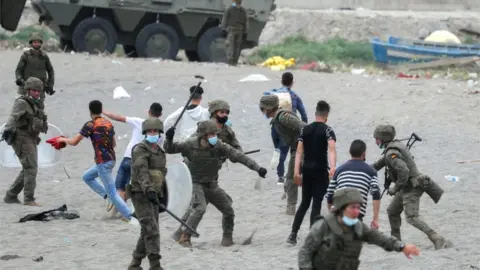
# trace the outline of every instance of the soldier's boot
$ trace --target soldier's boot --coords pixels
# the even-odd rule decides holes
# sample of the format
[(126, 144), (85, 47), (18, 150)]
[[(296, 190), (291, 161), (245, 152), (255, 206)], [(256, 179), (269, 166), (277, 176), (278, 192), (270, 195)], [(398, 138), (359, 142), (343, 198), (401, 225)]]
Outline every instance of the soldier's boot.
[(221, 245), (225, 247), (229, 247), (234, 245), (232, 234), (225, 234), (224, 232), (223, 237), (221, 243)]
[(23, 204), (27, 206), (39, 206), (41, 205), (36, 202), (37, 201), (28, 200), (24, 200), (24, 203)]
[(8, 194), (6, 195), (5, 195), (4, 199), (3, 199), (5, 203), (10, 204), (21, 204), (21, 202), (18, 198), (17, 196), (9, 196)]
[(142, 259), (133, 257), (131, 262), (130, 265), (129, 265), (127, 270), (143, 270), (143, 268), (141, 266)]
[(428, 236), (431, 242), (434, 244), (435, 250), (438, 250), (450, 247), (452, 246), (452, 242), (448, 241), (443, 237), (434, 231), (433, 230), (428, 233)]
[(148, 257), (150, 266), (149, 270), (163, 270), (163, 269), (160, 262), (161, 256), (157, 254), (152, 254), (148, 255)]
[(296, 205), (294, 204), (289, 204), (287, 205), (286, 214), (289, 215), (295, 215), (296, 211)]
[(291, 232), (291, 233), (287, 239), (287, 243), (292, 245), (296, 245), (297, 243), (297, 233), (295, 232)]
[(182, 232), (182, 228), (181, 226), (172, 234), (171, 238), (172, 236), (172, 239), (178, 242), (180, 240), (183, 230)]
[(186, 232), (182, 232), (182, 234), (178, 243), (184, 247), (192, 247), (191, 240), (191, 235)]

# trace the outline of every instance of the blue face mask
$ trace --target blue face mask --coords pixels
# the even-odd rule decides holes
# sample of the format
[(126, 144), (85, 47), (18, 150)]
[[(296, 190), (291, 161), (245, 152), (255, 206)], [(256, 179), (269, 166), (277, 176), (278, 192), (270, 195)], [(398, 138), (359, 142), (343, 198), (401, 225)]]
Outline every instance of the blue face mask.
[(146, 139), (149, 143), (157, 143), (159, 141), (160, 137), (159, 135), (148, 135), (147, 134)]
[(226, 120), (228, 121), (224, 124), (230, 127), (232, 126), (232, 122), (230, 120)]
[(212, 138), (208, 138), (208, 142), (212, 145), (216, 145), (217, 141), (217, 137), (210, 137)]
[(345, 216), (344, 217), (343, 215), (342, 220), (345, 225), (350, 227), (355, 225), (359, 221), (358, 218), (354, 219), (349, 218)]

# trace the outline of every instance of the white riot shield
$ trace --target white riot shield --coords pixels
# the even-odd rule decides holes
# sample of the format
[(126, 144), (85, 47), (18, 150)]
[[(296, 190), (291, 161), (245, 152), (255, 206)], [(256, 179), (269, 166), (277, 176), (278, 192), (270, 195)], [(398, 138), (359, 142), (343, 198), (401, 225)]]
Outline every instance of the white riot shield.
[(189, 208), (192, 197), (192, 193), (193, 187), (191, 175), (189, 170), (185, 163), (181, 162), (177, 162), (167, 165), (167, 171), (166, 180), (168, 192), (168, 198), (167, 209), (178, 217), (182, 217)]
[[(37, 147), (38, 153), (38, 167), (50, 167), (56, 165), (60, 160), (61, 155), (61, 151), (57, 150), (45, 141), (54, 137), (64, 135), (59, 128), (52, 124), (48, 124), (48, 133), (40, 133), (41, 141)], [(0, 163), (3, 167), (14, 168), (22, 168), (21, 164), (12, 147), (3, 140), (0, 144)], [(5, 124), (0, 127), (0, 132), (3, 132)]]

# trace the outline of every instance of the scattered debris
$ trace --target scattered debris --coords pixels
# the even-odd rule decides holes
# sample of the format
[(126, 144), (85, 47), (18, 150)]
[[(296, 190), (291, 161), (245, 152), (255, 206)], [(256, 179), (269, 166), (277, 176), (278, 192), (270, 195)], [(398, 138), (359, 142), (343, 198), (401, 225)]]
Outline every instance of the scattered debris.
[(117, 60), (112, 60), (112, 64), (117, 64), (122, 65), (122, 62)]
[(143, 90), (147, 91), (152, 89), (152, 87), (150, 86), (148, 86)]
[(312, 62), (308, 64), (303, 65), (298, 69), (303, 70), (308, 70), (317, 72), (332, 73), (333, 73), (333, 70), (328, 65), (323, 62), (319, 62)]
[(281, 71), (286, 69), (286, 68), (294, 66), (296, 64), (296, 60), (293, 58), (287, 59), (289, 60), (282, 58), (284, 57), (277, 56), (273, 56), (264, 61), (261, 65), (261, 66), (266, 67), (270, 67), (271, 70), (277, 71)]
[(43, 261), (43, 257), (41, 255), (40, 257), (34, 258), (33, 261), (35, 262), (39, 262)]
[(21, 258), (21, 256), (15, 255), (4, 255), (0, 257), (0, 260), (2, 260), (6, 261), (16, 259)]
[(351, 74), (356, 75), (360, 75), (362, 74), (367, 70), (363, 69), (352, 69), (351, 72)]
[(131, 97), (125, 89), (121, 86), (118, 86), (114, 89), (113, 94), (113, 98), (117, 100), (118, 99), (130, 99)]
[(254, 230), (248, 238), (244, 240), (245, 241), (241, 244), (244, 245), (250, 245), (252, 242), (252, 240), (257, 230), (257, 228), (254, 229)]
[(261, 74), (252, 74), (238, 81), (241, 82), (249, 82), (253, 81), (254, 82), (260, 82), (269, 81), (269, 79), (265, 76)]
[(456, 176), (448, 175), (444, 177), (446, 178), (445, 179), (450, 182), (458, 182), (460, 178)]
[(415, 75), (406, 74), (402, 72), (401, 72), (397, 74), (397, 78), (420, 78), (420, 76), (418, 74), (414, 76)]

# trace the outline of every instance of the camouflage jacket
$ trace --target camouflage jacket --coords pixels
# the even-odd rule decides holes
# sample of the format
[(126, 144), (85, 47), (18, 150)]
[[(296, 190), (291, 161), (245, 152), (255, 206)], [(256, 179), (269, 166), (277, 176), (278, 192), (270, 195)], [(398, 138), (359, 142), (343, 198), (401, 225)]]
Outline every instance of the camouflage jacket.
[(249, 28), (249, 20), (247, 10), (242, 6), (237, 7), (229, 6), (225, 11), (221, 23), (220, 28), (228, 31), (232, 30), (233, 31), (247, 33)]
[(54, 71), (53, 67), (50, 60), (48, 56), (44, 51), (31, 49), (24, 52), (21, 57), (17, 65), (15, 73), (17, 79), (21, 79), (26, 80), (30, 77), (36, 77), (44, 82), (45, 87), (53, 87), (55, 82)]
[(131, 181), (132, 191), (137, 192), (143, 192), (154, 191), (158, 194), (162, 193), (164, 183), (167, 172), (166, 165), (166, 154), (160, 146), (152, 147), (146, 140), (142, 140), (141, 142), (134, 146), (132, 150), (131, 171)]
[(278, 110), (270, 123), (277, 132), (282, 138), (289, 147), (293, 150), (297, 150), (298, 139), (304, 126), (308, 125), (301, 121), (298, 116), (287, 110)]
[(167, 139), (164, 144), (165, 153), (173, 154), (180, 153), (188, 159), (187, 165), (191, 173), (193, 182), (202, 183), (214, 182), (218, 177), (218, 172), (221, 167), (222, 162), (221, 157), (226, 157), (242, 164), (254, 171), (258, 171), (260, 167), (256, 162), (242, 153), (236, 150), (232, 147), (218, 139), (216, 145), (212, 146), (202, 139), (196, 136), (192, 136), (184, 142), (175, 142)]
[(47, 116), (43, 110), (28, 96), (21, 96), (14, 101), (13, 109), (5, 126), (5, 130), (11, 130), (21, 134), (26, 134), (31, 135), (35, 137), (41, 132), (46, 133), (48, 129), (48, 125)]
[(351, 228), (346, 227), (340, 223), (334, 214), (328, 213), (324, 218), (315, 222), (312, 226), (305, 240), (304, 244), (299, 251), (298, 256), (299, 269), (312, 269), (333, 270), (337, 269), (348, 270), (354, 270), (358, 269), (360, 263), (359, 258), (362, 248), (364, 242), (382, 247), (385, 251), (401, 251), (402, 242), (398, 241), (395, 237), (385, 235), (377, 230), (370, 229), (366, 224), (359, 222)]
[(222, 142), (223, 142), (231, 146), (237, 150), (243, 152), (242, 147), (241, 147), (239, 142), (236, 137), (236, 135), (232, 128), (226, 125), (223, 125), (223, 126), (218, 134), (218, 138), (222, 140)]
[(401, 190), (410, 189), (419, 185), (418, 179), (421, 175), (410, 152), (406, 146), (398, 140), (394, 140), (387, 145), (382, 157), (371, 166), (377, 171), (387, 166), (389, 171), (390, 179), (395, 185), (395, 193)]

